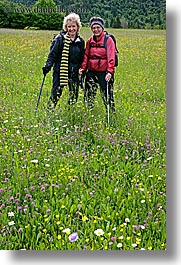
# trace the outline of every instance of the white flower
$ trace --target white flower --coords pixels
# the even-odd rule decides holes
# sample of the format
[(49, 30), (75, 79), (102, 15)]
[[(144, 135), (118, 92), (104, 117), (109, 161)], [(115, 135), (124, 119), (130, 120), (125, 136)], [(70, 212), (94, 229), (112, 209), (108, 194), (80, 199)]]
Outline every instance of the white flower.
[(117, 246), (119, 248), (120, 248), (124, 245), (122, 243), (118, 243)]
[(135, 247), (138, 245), (135, 243), (133, 243), (132, 246)]
[(15, 223), (16, 222), (12, 221), (7, 223), (9, 224), (7, 225), (11, 226), (15, 224)]
[(98, 236), (100, 236), (104, 234), (104, 231), (102, 229), (98, 229), (94, 231), (94, 234)]
[(131, 221), (130, 220), (129, 218), (125, 218), (125, 222), (127, 223)]
[(147, 160), (148, 161), (152, 159), (152, 155), (151, 157), (148, 157)]
[(142, 229), (145, 229), (145, 226), (144, 225), (140, 225), (141, 230)]
[(68, 234), (69, 236), (70, 232), (70, 228), (66, 228), (61, 232)]
[(123, 235), (118, 238), (120, 239), (124, 239), (124, 236)]
[(39, 160), (35, 159), (30, 161), (31, 163), (35, 163), (35, 164), (39, 162), (37, 161)]
[(8, 216), (11, 217), (15, 216), (14, 215), (14, 212), (8, 212)]
[(142, 201), (141, 199), (141, 203), (145, 203), (145, 202), (144, 198)]

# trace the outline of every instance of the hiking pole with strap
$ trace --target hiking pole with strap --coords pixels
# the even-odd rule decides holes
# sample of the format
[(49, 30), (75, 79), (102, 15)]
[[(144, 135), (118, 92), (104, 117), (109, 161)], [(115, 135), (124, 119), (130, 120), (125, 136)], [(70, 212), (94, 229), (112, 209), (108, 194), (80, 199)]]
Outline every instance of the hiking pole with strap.
[(40, 98), (42, 93), (42, 89), (44, 84), (45, 78), (46, 75), (44, 75), (40, 89), (38, 99), (37, 104), (35, 108), (35, 114), (38, 109), (38, 107), (40, 100)]
[(106, 88), (107, 92), (106, 90), (107, 96), (107, 113), (108, 127), (109, 127), (110, 113), (109, 99), (109, 89), (108, 82), (110, 81), (105, 82), (107, 83), (107, 90)]

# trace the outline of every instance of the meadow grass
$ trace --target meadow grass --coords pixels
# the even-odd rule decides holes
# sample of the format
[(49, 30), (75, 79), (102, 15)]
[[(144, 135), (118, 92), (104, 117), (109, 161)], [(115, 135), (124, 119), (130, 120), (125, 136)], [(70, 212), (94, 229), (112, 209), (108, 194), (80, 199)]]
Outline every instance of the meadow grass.
[[(52, 77), (50, 72), (46, 77), (40, 102), (37, 112), (35, 112), (39, 91), (43, 76), (42, 72), (49, 50), (50, 42), (55, 31), (39, 31), (0, 29), (0, 84), (1, 88), (0, 107), (0, 155), (1, 199), (0, 248), (6, 250), (142, 250), (166, 250), (166, 244), (166, 32), (153, 30), (120, 30), (107, 29), (116, 36), (119, 53), (119, 65), (116, 69), (114, 90), (116, 109), (116, 115), (110, 117), (110, 127), (107, 126), (107, 115), (99, 93), (97, 95), (94, 109), (90, 113), (85, 107), (83, 101), (83, 91), (80, 90), (78, 102), (69, 110), (67, 106), (68, 93), (66, 87), (54, 113), (47, 114), (46, 105), (50, 95)], [(91, 35), (90, 28), (81, 28), (81, 35), (86, 39)]]

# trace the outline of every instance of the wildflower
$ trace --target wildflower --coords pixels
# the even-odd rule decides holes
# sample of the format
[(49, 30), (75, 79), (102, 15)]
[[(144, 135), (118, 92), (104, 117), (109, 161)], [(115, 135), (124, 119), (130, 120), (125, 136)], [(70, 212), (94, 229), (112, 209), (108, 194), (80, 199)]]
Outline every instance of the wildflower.
[(132, 246), (135, 247), (138, 245), (135, 243), (133, 243)]
[(30, 161), (31, 163), (35, 163), (35, 164), (39, 162), (37, 161), (39, 160), (35, 159)]
[(122, 243), (118, 243), (117, 246), (119, 248), (120, 248), (124, 245)]
[(101, 229), (98, 229), (94, 231), (94, 234), (98, 236), (102, 236), (104, 233), (105, 232)]
[(125, 218), (125, 222), (127, 223), (131, 221), (130, 220), (129, 218)]
[(57, 240), (60, 240), (62, 236), (59, 234), (57, 238), (59, 239)]
[(11, 226), (15, 224), (15, 223), (16, 222), (12, 221), (7, 223), (9, 224), (7, 225)]
[(148, 161), (152, 159), (152, 155), (151, 157), (148, 157), (147, 160)]
[(73, 232), (70, 236), (69, 234), (69, 240), (71, 243), (76, 241), (78, 239), (78, 235), (77, 232)]
[(8, 212), (8, 216), (11, 217), (15, 216), (14, 215), (14, 212)]
[(82, 221), (84, 221), (84, 222), (88, 220), (89, 219), (85, 216), (82, 216)]
[(139, 228), (144, 229), (145, 229), (145, 226), (143, 225), (139, 225)]
[(145, 200), (141, 200), (141, 203), (145, 203)]
[(62, 232), (67, 234), (68, 236), (70, 233), (70, 228), (65, 228)]
[(123, 235), (118, 238), (120, 239), (124, 239), (124, 236)]
[(14, 196), (11, 196), (10, 199), (10, 201), (13, 201), (14, 200)]

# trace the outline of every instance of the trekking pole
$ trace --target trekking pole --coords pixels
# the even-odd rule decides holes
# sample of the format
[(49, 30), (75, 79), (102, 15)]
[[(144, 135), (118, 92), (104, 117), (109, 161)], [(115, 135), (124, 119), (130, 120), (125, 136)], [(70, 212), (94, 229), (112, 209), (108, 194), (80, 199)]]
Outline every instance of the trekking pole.
[(44, 84), (45, 78), (46, 75), (44, 75), (40, 89), (38, 99), (37, 104), (35, 108), (35, 114), (38, 109), (38, 107), (40, 100), (40, 98), (42, 93), (42, 89)]
[(107, 94), (107, 112), (108, 124), (108, 128), (109, 126), (110, 114), (110, 110), (109, 106), (110, 108), (109, 103), (109, 93), (108, 80), (107, 83), (107, 92), (106, 90)]

